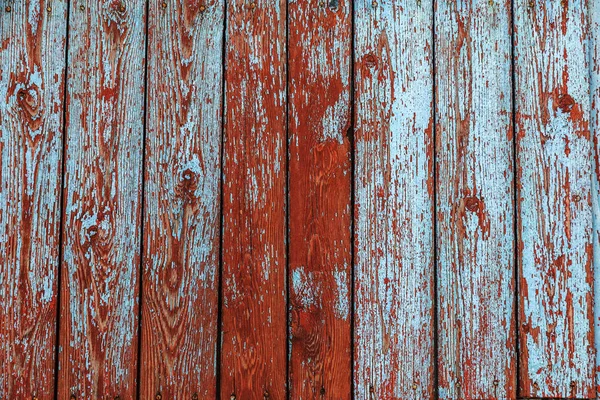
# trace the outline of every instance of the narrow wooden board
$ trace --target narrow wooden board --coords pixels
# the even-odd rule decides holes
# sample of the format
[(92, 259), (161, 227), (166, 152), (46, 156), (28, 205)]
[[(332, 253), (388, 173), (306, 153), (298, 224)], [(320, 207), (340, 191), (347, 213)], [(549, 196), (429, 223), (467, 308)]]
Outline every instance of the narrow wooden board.
[(63, 238), (60, 337), (60, 366), (57, 398), (68, 399), (71, 395), (78, 399), (108, 398), (134, 399), (136, 394), (138, 309), (138, 283), (140, 255), (142, 151), (145, 51), (145, 3), (137, 1), (114, 2), (74, 1), (70, 5), (66, 137), (66, 164), (64, 193)]
[(362, 399), (411, 399), (434, 398), (434, 311), (433, 158), (433, 9), (431, 0), (411, 0), (403, 2), (360, 0), (355, 3), (355, 191), (355, 353), (355, 397)]
[[(590, 37), (589, 59), (591, 107), (590, 124), (593, 146), (593, 153), (592, 196), (593, 218), (593, 247), (594, 285), (594, 315), (595, 349), (600, 348), (600, 2), (594, 1), (589, 5)], [(600, 352), (596, 350), (595, 384), (597, 396), (600, 395)]]
[(63, 127), (62, 121), (63, 113), (67, 1), (32, 0), (25, 2), (3, 2), (0, 11), (0, 302), (0, 398), (51, 398), (54, 394), (54, 379), (57, 306), (57, 283), (59, 259), (60, 224), (60, 192)]
[(187, 398), (216, 398), (216, 368), (220, 218), (221, 144), (224, 2), (218, 0), (203, 2), (192, 0), (179, 0), (166, 3), (166, 8), (161, 0), (152, 0), (149, 5), (148, 52), (146, 159), (144, 219), (144, 258), (142, 311), (141, 382), (140, 398), (152, 400), (159, 392), (164, 399)]
[(295, 399), (351, 399), (352, 366), (351, 357), (351, 309), (350, 304), (352, 267), (351, 252), (351, 130), (350, 88), (351, 48), (351, 4), (349, 0), (309, 1), (293, 1), (289, 3), (289, 178), (289, 221), (290, 331), (291, 349), (289, 370), (290, 396)]
[(438, 311), (438, 383), (440, 399), (516, 399), (516, 347), (515, 302), (513, 152), (511, 53), (511, 0), (438, 0), (436, 10), (436, 163)]
[(223, 287), (221, 341), (222, 341), (220, 390), (222, 398), (252, 399), (264, 397), (277, 400), (286, 398), (287, 331), (286, 306), (286, 38), (286, 2), (282, 0), (273, 2), (250, 0), (233, 0), (227, 3), (225, 118), (224, 156), (222, 280)]
[(520, 397), (565, 397), (590, 398), (595, 396), (594, 371), (592, 236), (591, 187), (592, 175), (591, 145), (589, 127), (590, 109), (590, 91), (588, 63), (588, 0), (554, 2), (517, 0), (515, 4), (515, 38), (517, 158), (519, 287)]

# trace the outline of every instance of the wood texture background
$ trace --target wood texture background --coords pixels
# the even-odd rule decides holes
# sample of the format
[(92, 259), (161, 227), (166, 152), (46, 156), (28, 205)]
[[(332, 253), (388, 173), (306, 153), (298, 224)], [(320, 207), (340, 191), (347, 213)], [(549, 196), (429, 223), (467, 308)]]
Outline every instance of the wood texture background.
[(60, 367), (58, 383), (58, 398), (100, 398), (105, 396), (133, 398), (137, 390), (138, 289), (140, 268), (142, 165), (145, 50), (145, 4), (137, 1), (117, 2), (89, 2), (77, 1), (70, 4), (65, 135), (65, 167), (64, 176), (63, 243), (60, 326)]
[[(351, 134), (351, 2), (346, 0), (330, 0), (329, 2), (295, 1), (289, 3), (289, 59), (294, 61), (289, 63), (289, 225), (290, 345), (289, 386), (291, 398), (349, 398), (351, 393), (351, 265)], [(321, 93), (317, 98), (306, 93)]]
[(65, 1), (42, 1), (17, 2), (4, 6), (0, 18), (0, 310), (0, 394), (0, 398), (50, 398), (54, 393), (56, 324), (60, 234), (60, 194), (63, 124), (64, 78), (67, 22), (67, 5)]
[(433, 153), (433, 10), (431, 1), (383, 2), (360, 0), (355, 3), (355, 233), (356, 258), (355, 263), (355, 316), (354, 367), (355, 397), (363, 399), (378, 398), (431, 398), (434, 393), (434, 240), (433, 217), (434, 204)]
[(161, 0), (154, 0), (149, 5), (150, 9), (160, 11), (149, 14), (148, 29), (148, 52), (146, 154), (144, 220), (144, 240), (140, 397), (150, 399), (159, 394), (165, 399), (185, 398), (195, 394), (200, 398), (214, 398), (216, 394), (216, 376), (220, 223), (220, 203), (223, 59), (222, 54), (224, 27), (224, 2), (217, 0), (205, 3), (184, 0), (168, 3), (165, 8)]
[(512, 398), (516, 397), (516, 359), (514, 259), (515, 238), (514, 227), (512, 95), (511, 66), (511, 1), (476, 0), (472, 1), (438, 1), (436, 11), (436, 116), (437, 213), (438, 335), (439, 397), (443, 399), (467, 398), (471, 399)]
[(600, 100), (600, 2), (588, 0), (275, 0), (100, 0), (4, 0), (0, 7), (0, 399), (155, 399), (439, 399), (596, 398), (600, 361), (595, 349), (600, 343), (600, 272), (600, 145), (598, 123)]
[(520, 371), (520, 395), (536, 397), (565, 397), (590, 398), (594, 396), (594, 371), (592, 221), (591, 195), (592, 167), (590, 131), (590, 83), (588, 65), (588, 2), (584, 0), (565, 2), (547, 7), (543, 3), (520, 0), (515, 3), (515, 85), (518, 212), (519, 309)]
[(223, 303), (221, 332), (222, 350), (220, 363), (221, 377), (221, 397), (284, 399), (287, 392), (286, 371), (287, 367), (286, 242), (286, 173), (287, 167), (286, 146), (287, 102), (286, 77), (286, 2), (282, 0), (273, 2), (233, 0), (228, 2), (226, 47), (225, 52), (225, 118), (223, 180)]

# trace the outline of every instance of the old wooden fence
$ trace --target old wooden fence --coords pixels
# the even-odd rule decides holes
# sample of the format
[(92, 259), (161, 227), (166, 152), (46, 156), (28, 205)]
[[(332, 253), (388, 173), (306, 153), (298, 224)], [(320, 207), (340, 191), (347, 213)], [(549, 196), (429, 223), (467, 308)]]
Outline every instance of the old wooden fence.
[(596, 371), (594, 285), (600, 297), (599, 190), (600, 43), (600, 0), (0, 0), (0, 399), (238, 399), (434, 399), (596, 398)]

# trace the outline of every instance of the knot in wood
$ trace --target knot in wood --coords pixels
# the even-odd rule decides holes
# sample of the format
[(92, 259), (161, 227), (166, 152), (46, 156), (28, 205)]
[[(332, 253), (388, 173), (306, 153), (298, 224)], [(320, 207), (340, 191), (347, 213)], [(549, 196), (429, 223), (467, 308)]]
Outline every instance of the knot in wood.
[(473, 212), (478, 212), (480, 207), (480, 201), (477, 197), (473, 196), (469, 196), (471, 197), (466, 197), (464, 200), (465, 208), (470, 211)]
[(374, 54), (370, 53), (366, 55), (365, 56), (364, 61), (366, 66), (369, 68), (374, 68), (377, 64), (377, 58)]
[(571, 111), (575, 103), (574, 99), (568, 94), (560, 94), (558, 98), (558, 106), (562, 111), (567, 113)]

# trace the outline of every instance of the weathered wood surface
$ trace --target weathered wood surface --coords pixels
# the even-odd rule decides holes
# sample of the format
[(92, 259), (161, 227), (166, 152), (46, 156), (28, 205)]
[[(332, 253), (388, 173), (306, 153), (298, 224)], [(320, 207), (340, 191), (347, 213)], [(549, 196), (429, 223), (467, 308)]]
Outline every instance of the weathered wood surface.
[(346, 0), (326, 2), (293, 1), (289, 3), (289, 190), (289, 217), (290, 333), (291, 349), (289, 371), (290, 397), (296, 399), (310, 399), (314, 398), (351, 399), (352, 366), (351, 359), (351, 216), (351, 110), (350, 105), (351, 39), (351, 2)]
[(436, 9), (436, 155), (437, 243), (438, 365), (439, 399), (516, 399), (516, 361), (514, 257), (513, 129), (512, 125), (511, 38), (511, 0), (439, 0)]
[(0, 18), (0, 309), (0, 398), (51, 398), (54, 392), (56, 328), (60, 225), (60, 196), (66, 31), (66, 1), (31, 0), (27, 2), (2, 3)]
[(414, 0), (403, 2), (383, 2), (360, 0), (355, 3), (355, 194), (355, 363), (354, 367), (355, 397), (360, 399), (385, 398), (431, 398), (434, 393), (434, 327), (433, 188), (433, 12), (432, 1)]
[(71, 2), (69, 32), (65, 164), (63, 253), (61, 287), (59, 398), (64, 399), (74, 396), (79, 399), (115, 397), (133, 399), (136, 393), (138, 318), (138, 280), (140, 264), (140, 246), (143, 118), (145, 53), (145, 3), (137, 1)]
[(594, 1), (589, 6), (589, 19), (590, 23), (589, 40), (589, 55), (588, 59), (590, 74), (590, 98), (591, 102), (590, 129), (593, 147), (592, 201), (593, 221), (593, 255), (594, 277), (594, 325), (596, 357), (595, 372), (596, 396), (600, 396), (600, 350), (600, 307), (600, 292), (600, 2)]
[(515, 0), (516, 135), (517, 157), (519, 287), (520, 395), (527, 397), (565, 397), (588, 398), (594, 397), (593, 297), (591, 184), (592, 178), (591, 146), (589, 126), (590, 110), (590, 90), (588, 63), (588, 0), (550, 2)]
[(195, 395), (200, 399), (216, 398), (216, 366), (219, 270), (221, 146), (224, 2), (219, 0), (203, 3), (187, 0), (168, 2), (165, 8), (160, 0), (152, 0), (149, 5), (148, 47), (146, 161), (144, 217), (144, 242), (141, 351), (141, 399), (150, 399), (161, 393), (163, 399), (191, 398)]
[(287, 336), (286, 279), (286, 62), (286, 2), (282, 0), (273, 2), (232, 0), (227, 3), (226, 41), (224, 162), (223, 167), (223, 214), (222, 283), (223, 287), (221, 341), (221, 397), (234, 396), (238, 399), (257, 398), (282, 399), (286, 397)]

